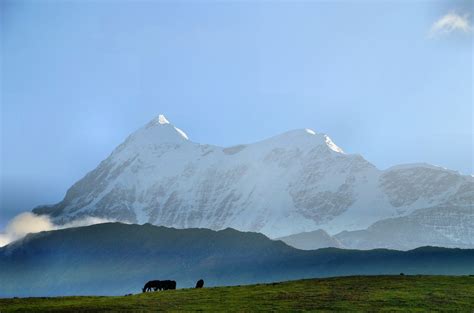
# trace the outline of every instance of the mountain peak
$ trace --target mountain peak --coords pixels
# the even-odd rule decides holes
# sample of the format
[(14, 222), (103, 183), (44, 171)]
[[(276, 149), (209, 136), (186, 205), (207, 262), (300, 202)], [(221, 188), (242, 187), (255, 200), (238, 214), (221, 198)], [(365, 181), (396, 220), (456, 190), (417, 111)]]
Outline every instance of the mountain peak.
[(170, 124), (170, 123), (166, 117), (162, 114), (159, 114), (158, 116), (151, 120), (148, 124), (148, 126), (165, 125)]
[(318, 133), (313, 130), (308, 128), (300, 129), (291, 130), (276, 136), (270, 138), (263, 141), (269, 141), (274, 142), (278, 144), (282, 144), (282, 143), (295, 146), (313, 147), (315, 145), (323, 145), (334, 152), (345, 154), (343, 150), (332, 141), (330, 137), (323, 133)]
[(169, 122), (163, 114), (160, 114), (157, 119), (158, 119), (158, 123), (161, 124), (169, 124)]
[[(184, 139), (189, 140), (189, 138), (187, 134), (183, 131), (177, 127), (172, 125), (168, 120), (163, 114), (159, 114), (159, 115), (150, 121), (145, 127), (145, 129), (151, 129), (155, 131), (156, 126), (165, 126), (164, 128), (168, 129), (169, 127), (170, 131), (168, 131), (171, 135), (171, 137), (175, 137), (172, 135), (177, 133), (179, 136), (177, 137)], [(161, 130), (159, 135), (163, 136), (163, 134)]]

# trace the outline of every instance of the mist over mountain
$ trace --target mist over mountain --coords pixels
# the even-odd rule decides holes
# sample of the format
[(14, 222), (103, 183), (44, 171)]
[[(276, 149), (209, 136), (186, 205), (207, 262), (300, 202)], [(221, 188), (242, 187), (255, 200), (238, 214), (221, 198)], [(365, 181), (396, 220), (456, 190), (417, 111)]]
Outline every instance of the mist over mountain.
[(326, 135), (307, 129), (293, 130), (259, 142), (223, 148), (191, 141), (184, 131), (172, 125), (164, 116), (160, 115), (132, 134), (93, 170), (71, 187), (62, 201), (56, 204), (37, 207), (32, 212), (50, 215), (54, 222), (61, 224), (86, 216), (90, 216), (132, 223), (146, 223), (181, 228), (201, 227), (217, 230), (229, 227), (244, 231), (260, 232), (274, 238), (321, 229), (348, 248), (370, 248), (381, 247), (407, 249), (425, 245), (457, 247), (474, 247), (474, 177), (427, 164), (414, 164), (395, 166), (385, 170), (379, 169), (359, 155), (347, 154)]
[(381, 249), (366, 251), (327, 249), (304, 251), (290, 247), (280, 241), (274, 241), (259, 233), (241, 232), (230, 228), (219, 231), (204, 229), (176, 229), (149, 225), (129, 225), (118, 223), (100, 224), (31, 234), (0, 249), (0, 297), (71, 295), (120, 295), (140, 292), (145, 282), (154, 279), (172, 279), (177, 281), (178, 288), (193, 287), (198, 279), (204, 279), (206, 286), (246, 284), (305, 278), (350, 275), (389, 274), (438, 274), (455, 275), (472, 274), (474, 270), (474, 250), (425, 247), (405, 252)]

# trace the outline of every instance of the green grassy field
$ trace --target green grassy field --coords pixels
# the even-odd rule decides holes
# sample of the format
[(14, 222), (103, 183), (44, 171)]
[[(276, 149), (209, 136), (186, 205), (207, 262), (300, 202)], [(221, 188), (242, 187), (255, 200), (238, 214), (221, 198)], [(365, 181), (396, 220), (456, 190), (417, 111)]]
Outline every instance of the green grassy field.
[(171, 311), (206, 311), (210, 312), (221, 311), (251, 312), (258, 311), (358, 311), (399, 311), (404, 312), (435, 311), (474, 312), (474, 277), (464, 276), (457, 277), (449, 276), (354, 276), (346, 277), (292, 281), (279, 283), (229, 287), (221, 287), (198, 289), (184, 289), (150, 293), (119, 297), (72, 297), (38, 298), (0, 299), (0, 312), (88, 312), (107, 311), (132, 312)]

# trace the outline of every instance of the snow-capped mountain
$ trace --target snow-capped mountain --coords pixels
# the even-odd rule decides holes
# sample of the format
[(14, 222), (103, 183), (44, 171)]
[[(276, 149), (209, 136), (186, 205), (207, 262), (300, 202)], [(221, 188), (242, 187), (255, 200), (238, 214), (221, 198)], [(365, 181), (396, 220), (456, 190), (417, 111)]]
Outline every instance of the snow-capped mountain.
[(240, 145), (225, 148), (192, 142), (183, 131), (169, 123), (162, 114), (130, 136), (93, 170), (71, 187), (62, 201), (56, 205), (36, 207), (33, 211), (39, 214), (49, 214), (58, 224), (85, 216), (94, 216), (135, 223), (149, 223), (180, 228), (198, 227), (216, 229), (231, 227), (241, 230), (261, 232), (274, 238), (323, 228), (329, 235), (366, 229), (378, 221), (398, 219), (404, 224), (407, 218), (416, 225), (423, 225), (420, 229), (433, 231), (461, 246), (474, 246), (473, 226), (474, 222), (474, 179), (449, 170), (425, 164), (404, 165), (380, 170), (359, 155), (347, 154), (327, 136), (308, 129), (294, 130), (256, 143)]

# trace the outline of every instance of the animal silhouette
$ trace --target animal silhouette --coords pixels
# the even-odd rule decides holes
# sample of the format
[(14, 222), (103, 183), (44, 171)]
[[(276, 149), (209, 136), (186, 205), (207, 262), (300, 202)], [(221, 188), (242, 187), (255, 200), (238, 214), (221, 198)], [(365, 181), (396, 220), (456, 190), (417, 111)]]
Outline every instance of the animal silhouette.
[(176, 281), (172, 280), (164, 280), (162, 281), (158, 280), (154, 280), (152, 281), (148, 281), (144, 286), (142, 290), (144, 292), (162, 290), (169, 290), (176, 289)]
[(203, 288), (204, 284), (204, 283), (203, 279), (201, 279), (197, 281), (195, 288)]
[(152, 281), (148, 281), (144, 286), (142, 289), (143, 294), (144, 293), (153, 289), (156, 291), (156, 290), (160, 288), (161, 284), (162, 283), (158, 280), (154, 280)]
[(171, 290), (176, 289), (176, 281), (172, 280), (164, 280), (166, 281), (161, 281), (161, 286), (163, 289), (164, 290)]

